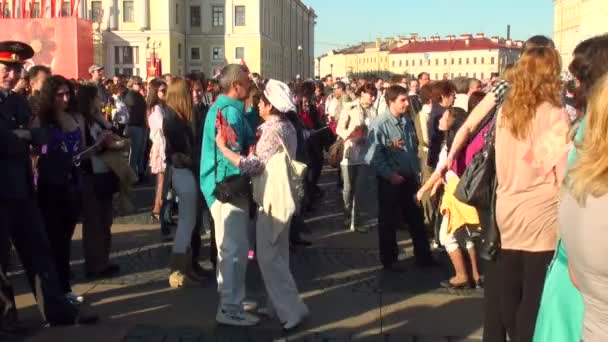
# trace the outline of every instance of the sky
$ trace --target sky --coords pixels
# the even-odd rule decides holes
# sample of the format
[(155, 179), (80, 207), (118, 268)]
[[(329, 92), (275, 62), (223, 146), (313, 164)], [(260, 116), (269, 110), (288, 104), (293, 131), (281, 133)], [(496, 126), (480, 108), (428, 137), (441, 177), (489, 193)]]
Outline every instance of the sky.
[(553, 29), (553, 0), (371, 0), (302, 0), (305, 4), (311, 6), (318, 16), (315, 31), (315, 56), (321, 55), (332, 49), (339, 49), (365, 41), (373, 41), (378, 37), (386, 38), (417, 33), (425, 38), (437, 34), (443, 37), (449, 34), (459, 35), (465, 33), (484, 33), (488, 36), (496, 36), (506, 37), (507, 25), (511, 24), (511, 39), (524, 40), (535, 34), (542, 34), (551, 37)]

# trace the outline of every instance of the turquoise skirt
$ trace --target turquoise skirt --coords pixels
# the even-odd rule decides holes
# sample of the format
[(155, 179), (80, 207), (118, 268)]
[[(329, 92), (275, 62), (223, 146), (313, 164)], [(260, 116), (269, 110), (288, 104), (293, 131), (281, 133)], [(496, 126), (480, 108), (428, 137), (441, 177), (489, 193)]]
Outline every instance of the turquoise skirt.
[(581, 337), (583, 324), (584, 306), (580, 292), (573, 285), (569, 275), (567, 257), (566, 252), (560, 239), (557, 247), (554, 258), (549, 268), (547, 273), (535, 328), (534, 338), (534, 342), (577, 342), (581, 341)]

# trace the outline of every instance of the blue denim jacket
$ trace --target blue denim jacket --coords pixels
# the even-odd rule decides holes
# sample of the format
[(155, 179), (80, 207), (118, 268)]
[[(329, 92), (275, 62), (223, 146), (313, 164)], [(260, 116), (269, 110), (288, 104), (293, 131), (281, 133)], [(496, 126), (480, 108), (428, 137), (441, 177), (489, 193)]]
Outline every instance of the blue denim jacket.
[[(377, 174), (382, 177), (387, 178), (394, 173), (414, 179), (418, 179), (420, 172), (420, 162), (418, 156), (418, 144), (413, 121), (408, 117), (396, 118), (388, 111), (378, 116), (372, 123), (368, 135), (369, 147), (365, 159), (371, 166), (375, 168)], [(392, 143), (400, 140), (404, 143), (399, 147)]]

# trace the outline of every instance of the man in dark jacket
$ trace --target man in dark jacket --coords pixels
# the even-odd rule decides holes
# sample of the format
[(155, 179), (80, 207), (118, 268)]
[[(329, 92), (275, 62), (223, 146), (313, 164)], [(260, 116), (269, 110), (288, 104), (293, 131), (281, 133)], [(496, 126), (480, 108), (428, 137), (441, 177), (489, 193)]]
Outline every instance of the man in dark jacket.
[(46, 144), (47, 136), (45, 129), (27, 129), (32, 116), (26, 99), (11, 92), (23, 67), (24, 62), (33, 56), (33, 50), (28, 44), (12, 41), (0, 42), (0, 166), (0, 232), (0, 331), (14, 331), (16, 327), (17, 313), (11, 286), (6, 275), (10, 253), (11, 242), (15, 247), (35, 296), (44, 319), (51, 325), (92, 323), (97, 320), (97, 315), (85, 314), (69, 301), (59, 287), (59, 283), (43, 221), (35, 200), (31, 162), (29, 156), (30, 146)]
[(128, 86), (129, 90), (125, 96), (124, 102), (128, 109), (129, 115), (129, 119), (127, 129), (127, 133), (131, 143), (130, 150), (129, 162), (132, 169), (138, 176), (140, 181), (145, 177), (145, 161), (144, 154), (146, 147), (146, 143), (148, 139), (146, 120), (146, 101), (140, 92), (142, 85), (141, 77), (134, 76), (129, 79)]

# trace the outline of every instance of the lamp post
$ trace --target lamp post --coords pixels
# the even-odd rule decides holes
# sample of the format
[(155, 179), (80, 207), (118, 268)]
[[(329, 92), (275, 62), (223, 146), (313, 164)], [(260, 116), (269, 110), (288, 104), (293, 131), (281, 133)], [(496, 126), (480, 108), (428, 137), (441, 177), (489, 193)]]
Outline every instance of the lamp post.
[(303, 76), (304, 71), (303, 70), (303, 47), (300, 45), (299, 44), (297, 48), (298, 52), (298, 56), (299, 62), (300, 67), (298, 68), (299, 70), (299, 74)]
[(330, 64), (330, 73), (333, 77), (333, 64)]

